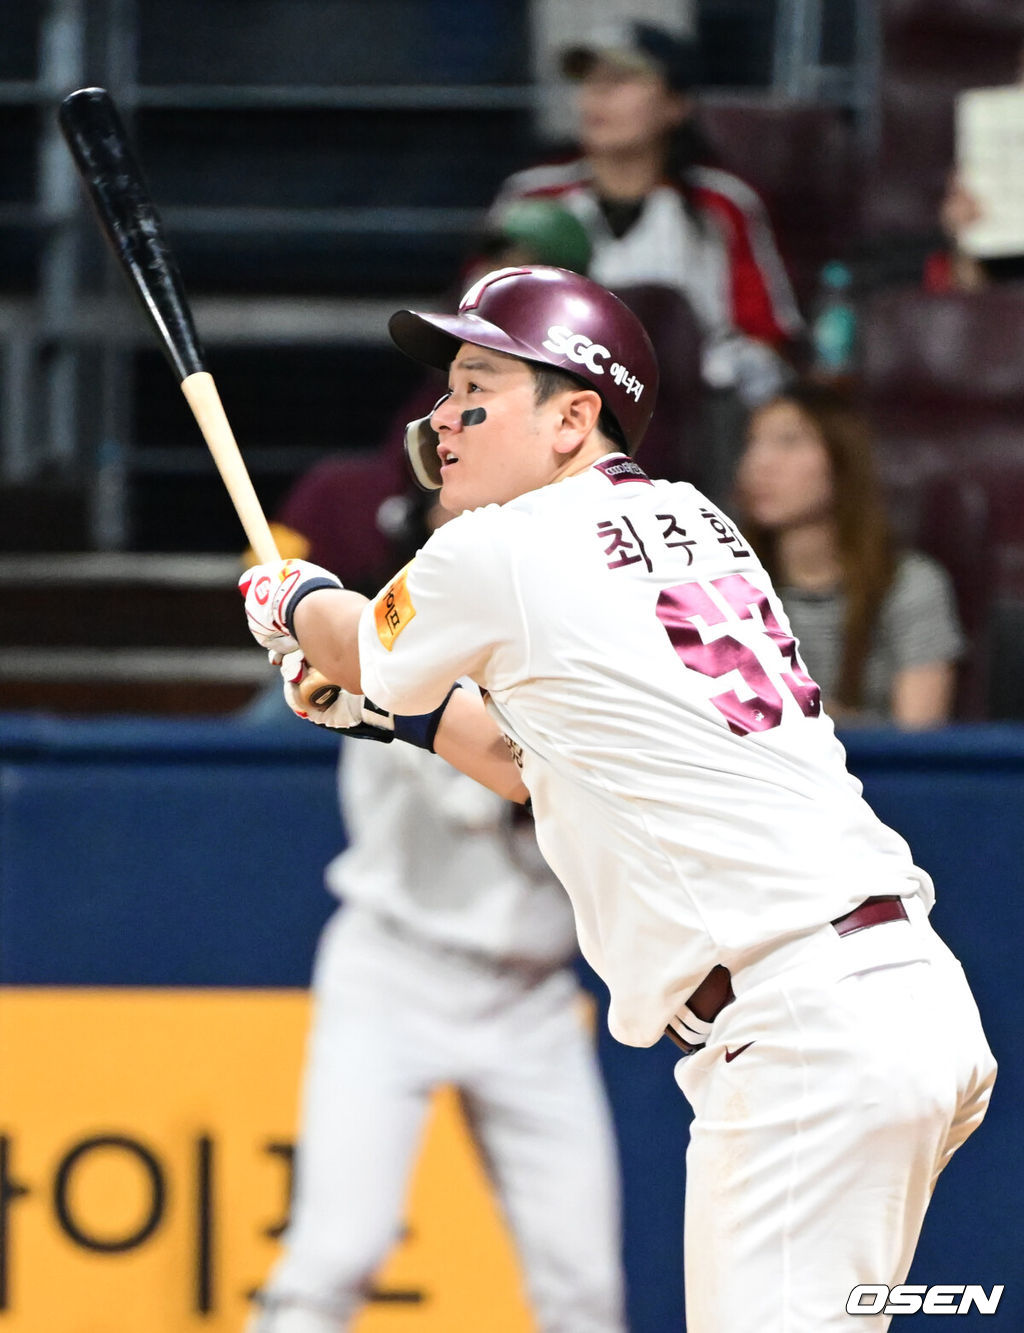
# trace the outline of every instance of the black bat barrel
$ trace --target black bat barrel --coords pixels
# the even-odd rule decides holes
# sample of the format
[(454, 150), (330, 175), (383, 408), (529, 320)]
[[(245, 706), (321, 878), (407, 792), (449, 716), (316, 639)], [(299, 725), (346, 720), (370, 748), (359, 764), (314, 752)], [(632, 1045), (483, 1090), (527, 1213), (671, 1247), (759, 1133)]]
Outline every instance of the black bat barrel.
[(107, 239), (129, 277), (132, 286), (158, 330), (164, 350), (179, 381), (205, 368), (205, 357), (196, 332), (181, 277), (164, 237), (162, 225), (127, 137), (124, 124), (107, 89), (92, 87), (74, 91), (60, 103), (59, 123)]

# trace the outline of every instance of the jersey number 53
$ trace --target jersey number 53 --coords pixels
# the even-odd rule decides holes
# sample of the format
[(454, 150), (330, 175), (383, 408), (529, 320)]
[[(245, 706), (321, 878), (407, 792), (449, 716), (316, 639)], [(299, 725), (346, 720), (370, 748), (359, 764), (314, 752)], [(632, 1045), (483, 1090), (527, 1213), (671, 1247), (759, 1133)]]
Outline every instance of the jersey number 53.
[(820, 692), (800, 660), (794, 639), (782, 629), (772, 610), (766, 594), (739, 573), (712, 580), (710, 585), (729, 608), (727, 613), (701, 583), (689, 582), (664, 589), (658, 598), (657, 615), (682, 663), (688, 668), (714, 680), (737, 671), (751, 694), (742, 699), (734, 688), (715, 695), (710, 699), (736, 735), (770, 730), (781, 723), (784, 699), (782, 694), (751, 647), (728, 633), (705, 638), (700, 627), (711, 628), (732, 621), (759, 621), (766, 636), (776, 645), (785, 665), (778, 678), (808, 718), (820, 714)]

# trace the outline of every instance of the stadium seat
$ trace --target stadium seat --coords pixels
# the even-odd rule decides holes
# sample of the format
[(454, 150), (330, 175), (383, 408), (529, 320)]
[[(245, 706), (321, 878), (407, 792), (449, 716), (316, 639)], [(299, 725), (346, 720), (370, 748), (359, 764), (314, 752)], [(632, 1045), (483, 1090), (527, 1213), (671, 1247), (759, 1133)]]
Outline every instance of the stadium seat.
[(883, 474), (904, 534), (950, 569), (961, 613), (974, 650), (964, 669), (958, 701), (958, 716), (1015, 716), (1014, 676), (1024, 674), (1024, 646), (1015, 643), (1013, 627), (1024, 617), (1024, 373), (1019, 350), (1024, 343), (1024, 290), (1007, 286), (975, 294), (930, 295), (916, 290), (882, 292), (863, 306), (863, 391), (878, 440)]
[(1024, 450), (1024, 439), (1019, 439), (1016, 458), (1010, 466), (992, 459), (985, 471), (984, 480), (990, 506), (993, 541), (986, 691), (987, 711), (992, 718), (1024, 720), (1024, 467), (1020, 461)]
[(877, 236), (912, 235), (939, 240), (938, 213), (954, 155), (953, 102), (958, 88), (971, 86), (970, 80), (959, 83), (943, 77), (924, 77), (917, 69), (905, 73), (894, 69), (885, 73), (878, 91), (879, 140), (866, 176), (860, 222), (867, 233)]
[[(929, 295), (915, 290), (877, 294), (863, 309), (864, 351), (862, 378), (864, 397), (876, 431), (889, 481), (899, 488), (948, 475), (965, 484), (978, 483), (987, 497), (996, 549), (1019, 540), (1017, 529), (1024, 521), (1024, 511), (1006, 500), (1024, 483), (1024, 370), (1019, 351), (1024, 344), (1024, 289), (1003, 287), (976, 294)], [(997, 554), (990, 575), (1000, 587), (1001, 565)]]
[(959, 668), (955, 716), (960, 720), (976, 720), (988, 716), (987, 692), (989, 675), (991, 620), (993, 597), (992, 565), (994, 546), (989, 497), (980, 481), (944, 470), (923, 483), (918, 497), (917, 520), (913, 540), (916, 547), (940, 562), (951, 576), (962, 624), (970, 646)]
[(863, 356), (861, 370), (864, 388), (870, 400), (967, 403), (1012, 412), (1024, 423), (1024, 360), (1020, 357), (1024, 339), (1024, 287), (1009, 284), (979, 293), (931, 294), (913, 289), (880, 292), (864, 303), (861, 313)]
[[(885, 29), (888, 35), (908, 32), (915, 29), (934, 33), (950, 29), (960, 34), (969, 33), (976, 37), (991, 36), (1012, 36), (1024, 31), (1024, 0), (885, 0), (883, 5)], [(966, 59), (970, 61), (970, 53), (965, 53)]]
[(639, 284), (616, 289), (616, 293), (634, 312), (645, 326), (657, 352), (661, 374), (657, 407), (638, 454), (638, 461), (651, 475), (674, 480), (693, 480), (699, 468), (702, 425), (701, 333), (689, 302), (674, 289), (652, 284)]
[(408, 484), (394, 455), (379, 451), (334, 456), (311, 468), (294, 487), (277, 517), (278, 521), (312, 539), (307, 558), (336, 572), (347, 585), (368, 593), (375, 591), (386, 574), (391, 547), (375, 521), (381, 502)]
[(823, 262), (846, 253), (856, 227), (860, 158), (852, 122), (839, 108), (805, 103), (725, 101), (717, 102), (711, 93), (701, 103), (701, 125), (724, 166), (754, 187), (765, 202), (801, 306), (806, 307), (814, 292), (818, 272)]

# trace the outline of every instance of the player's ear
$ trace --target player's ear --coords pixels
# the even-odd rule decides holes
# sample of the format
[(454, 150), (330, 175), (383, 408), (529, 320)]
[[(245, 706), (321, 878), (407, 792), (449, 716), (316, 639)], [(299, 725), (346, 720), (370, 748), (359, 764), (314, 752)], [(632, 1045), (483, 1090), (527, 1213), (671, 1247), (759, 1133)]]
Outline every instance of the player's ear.
[(559, 401), (560, 421), (555, 447), (558, 452), (567, 453), (578, 447), (598, 424), (602, 408), (601, 397), (595, 390), (581, 389), (567, 390)]

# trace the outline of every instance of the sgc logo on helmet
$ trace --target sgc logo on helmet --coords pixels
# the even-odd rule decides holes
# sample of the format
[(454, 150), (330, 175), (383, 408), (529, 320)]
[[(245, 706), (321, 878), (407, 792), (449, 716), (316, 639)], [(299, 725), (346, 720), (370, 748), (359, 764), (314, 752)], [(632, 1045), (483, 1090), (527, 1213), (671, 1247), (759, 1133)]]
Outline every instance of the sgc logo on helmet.
[(610, 359), (611, 353), (607, 347), (594, 342), (584, 334), (577, 333), (566, 326), (557, 324), (549, 327), (547, 331), (547, 339), (541, 344), (545, 349), (559, 356), (564, 356), (579, 365), (584, 366), (594, 374), (599, 375), (604, 373), (604, 368), (599, 362), (599, 358)]

